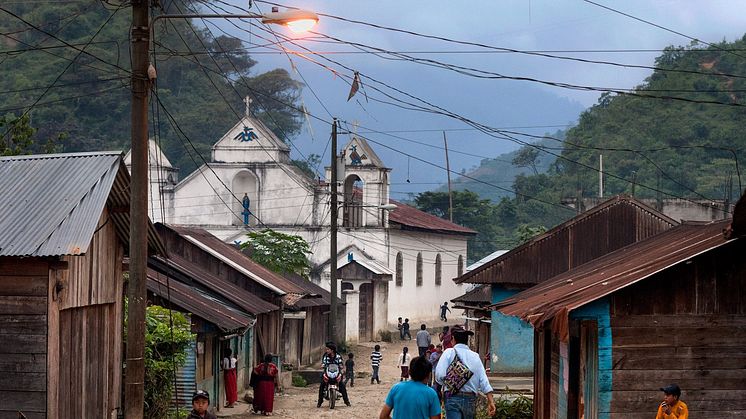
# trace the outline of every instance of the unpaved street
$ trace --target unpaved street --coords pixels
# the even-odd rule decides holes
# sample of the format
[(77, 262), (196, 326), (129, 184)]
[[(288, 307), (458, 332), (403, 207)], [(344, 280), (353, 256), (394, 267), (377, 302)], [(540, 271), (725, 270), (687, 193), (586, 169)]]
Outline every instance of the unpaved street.
[[(363, 418), (368, 419), (377, 417), (389, 390), (395, 383), (399, 381), (400, 371), (395, 365), (399, 353), (405, 345), (409, 347), (410, 353), (417, 354), (417, 349), (414, 341), (399, 342), (397, 335), (393, 343), (380, 342), (383, 358), (380, 371), (381, 384), (370, 384), (370, 374), (371, 370), (369, 357), (375, 342), (364, 343), (354, 347), (356, 371), (363, 371), (367, 373), (365, 378), (356, 379), (354, 388), (348, 385), (348, 392), (352, 406), (347, 408), (340, 398), (334, 410), (330, 410), (326, 401), (321, 408), (316, 408), (318, 385), (310, 385), (306, 388), (293, 387), (275, 398), (274, 417), (285, 418)], [(242, 419), (259, 416), (247, 414), (239, 417)]]

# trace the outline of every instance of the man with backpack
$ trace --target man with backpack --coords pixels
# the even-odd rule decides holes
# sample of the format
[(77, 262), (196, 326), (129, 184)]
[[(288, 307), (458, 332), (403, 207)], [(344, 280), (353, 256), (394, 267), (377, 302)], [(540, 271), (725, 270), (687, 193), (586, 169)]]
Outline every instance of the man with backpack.
[(486, 395), (488, 403), (488, 411), (489, 417), (494, 416), (496, 409), (492, 394), (493, 390), (487, 377), (486, 372), (479, 355), (468, 347), (468, 338), (475, 333), (466, 330), (459, 326), (455, 326), (450, 330), (455, 343), (454, 347), (444, 351), (440, 357), (435, 372), (435, 380), (441, 386), (445, 400), (444, 405), (447, 419), (474, 419), (475, 415), (478, 394), (482, 393)]

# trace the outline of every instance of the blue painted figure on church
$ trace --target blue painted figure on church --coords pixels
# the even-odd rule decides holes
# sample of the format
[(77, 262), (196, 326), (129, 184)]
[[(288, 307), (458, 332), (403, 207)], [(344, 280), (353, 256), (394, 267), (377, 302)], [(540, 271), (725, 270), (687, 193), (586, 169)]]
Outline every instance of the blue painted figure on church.
[(249, 224), (249, 217), (251, 213), (250, 210), (250, 199), (247, 194), (246, 192), (245, 194), (242, 201), (243, 210), (242, 213), (245, 226)]
[(253, 128), (244, 126), (243, 131), (239, 132), (234, 138), (234, 140), (237, 140), (243, 142), (248, 142), (253, 140), (258, 139), (258, 138), (257, 134), (253, 131)]
[(351, 151), (350, 156), (351, 161), (351, 165), (356, 166), (362, 165), (362, 160), (367, 159), (367, 157), (365, 154), (361, 155), (357, 152), (357, 145), (353, 144), (350, 148)]

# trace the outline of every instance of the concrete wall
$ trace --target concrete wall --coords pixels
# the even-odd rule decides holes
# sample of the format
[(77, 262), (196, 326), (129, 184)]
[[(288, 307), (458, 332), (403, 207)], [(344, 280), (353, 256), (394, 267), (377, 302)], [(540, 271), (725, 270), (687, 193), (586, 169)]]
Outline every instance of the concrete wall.
[[(662, 199), (660, 209), (657, 200), (653, 199), (641, 199), (639, 200), (653, 208), (659, 209), (662, 213), (676, 220), (701, 221), (710, 221), (724, 219), (728, 214), (724, 211), (725, 205), (722, 200), (709, 201), (702, 200)], [(608, 198), (584, 198), (583, 203), (586, 210), (590, 209), (602, 202), (606, 201)], [(728, 211), (732, 213), (734, 203), (730, 203)]]
[[(496, 311), (492, 311), (491, 336), (490, 348), (491, 354), (490, 360), (492, 372), (500, 373), (532, 375), (533, 371), (533, 347), (534, 334), (532, 326), (516, 317), (504, 315)], [(509, 290), (493, 284), (492, 289), (492, 302), (496, 303), (504, 300), (520, 291), (518, 290)]]

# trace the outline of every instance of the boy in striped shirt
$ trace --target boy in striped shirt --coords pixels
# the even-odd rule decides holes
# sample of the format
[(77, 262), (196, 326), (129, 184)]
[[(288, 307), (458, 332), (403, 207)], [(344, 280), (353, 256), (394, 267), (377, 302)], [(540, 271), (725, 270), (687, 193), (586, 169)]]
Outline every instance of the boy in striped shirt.
[(379, 371), (380, 363), (382, 359), (382, 355), (380, 352), (380, 345), (375, 345), (374, 349), (372, 352), (370, 357), (371, 361), (372, 370), (373, 370), (371, 378), (371, 384), (373, 384), (374, 380), (380, 385)]

